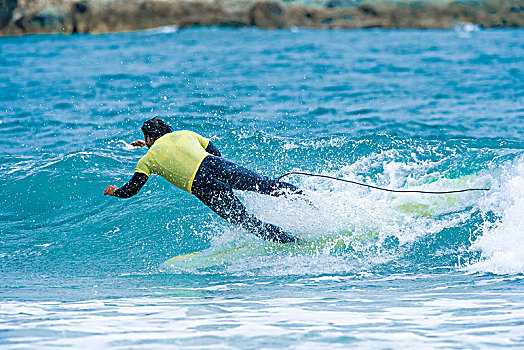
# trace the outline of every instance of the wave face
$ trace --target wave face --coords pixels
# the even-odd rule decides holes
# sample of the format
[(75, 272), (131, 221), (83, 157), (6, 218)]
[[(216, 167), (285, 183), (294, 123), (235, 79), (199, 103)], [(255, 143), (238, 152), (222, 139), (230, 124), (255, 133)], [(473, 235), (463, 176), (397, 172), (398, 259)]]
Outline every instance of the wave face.
[[(508, 297), (521, 286), (524, 272), (524, 78), (522, 30), (489, 30), (462, 35), (453, 31), (326, 31), (304, 30), (282, 31), (239, 30), (209, 28), (171, 32), (157, 31), (91, 36), (35, 36), (1, 38), (0, 103), (0, 260), (4, 306), (0, 311), (10, 326), (3, 345), (23, 341), (23, 320), (17, 316), (24, 307), (47, 320), (65, 312), (57, 302), (68, 299), (80, 316), (87, 300), (111, 298), (121, 313), (127, 302), (143, 306), (145, 296), (175, 297), (148, 306), (161, 312), (182, 307), (176, 298), (190, 292), (192, 298), (224, 296), (222, 286), (241, 299), (247, 283), (254, 304), (268, 297), (268, 290), (279, 290), (295, 300), (312, 296), (304, 303), (317, 308), (313, 297), (327, 294), (343, 300), (351, 287), (371, 293), (388, 286), (424, 300), (421, 317), (434, 312), (447, 315), (449, 304), (440, 296), (424, 299), (434, 284), (455, 286), (457, 295), (495, 284), (509, 292), (506, 305), (491, 294), (494, 309), (505, 306), (509, 316), (503, 320), (514, 336), (506, 345), (515, 346), (524, 333), (515, 324), (523, 304)], [(314, 239), (346, 230), (372, 238), (352, 241), (348, 247), (325, 247), (314, 252), (290, 253), (268, 250), (249, 256), (234, 256), (223, 262), (200, 268), (161, 268), (162, 262), (174, 256), (204, 249), (219, 252), (237, 244), (264, 245), (258, 239), (220, 219), (195, 198), (153, 175), (138, 196), (125, 200), (102, 196), (106, 185), (121, 185), (128, 180), (145, 149), (129, 147), (128, 142), (141, 138), (141, 122), (157, 114), (176, 129), (190, 129), (210, 138), (227, 158), (274, 178), (290, 171), (304, 171), (396, 189), (411, 190), (454, 190), (473, 187), (490, 191), (442, 195), (388, 193), (321, 178), (293, 176), (286, 179), (305, 190), (315, 209), (301, 201), (238, 192), (250, 212), (303, 238)], [(432, 342), (431, 324), (420, 336), (432, 347), (455, 345), (461, 347), (493, 345), (492, 339), (476, 339), (475, 327), (488, 326), (476, 318), (469, 338), (449, 334), (443, 324), (436, 339), (448, 336), (451, 343)], [(313, 339), (311, 344), (356, 342), (362, 346), (384, 347), (389, 334), (400, 330), (386, 327), (380, 335), (363, 333), (339, 339), (332, 334)], [(243, 338), (233, 331), (225, 336), (231, 346), (271, 346), (258, 340), (266, 333), (261, 330)], [(284, 319), (284, 330), (296, 320), (291, 315), (302, 307), (280, 309), (276, 301), (265, 306)], [(98, 325), (107, 321), (102, 344), (111, 345), (110, 323), (128, 322), (124, 318), (109, 319), (97, 314)], [(296, 339), (307, 339), (318, 331), (308, 317), (309, 329), (274, 346), (289, 346)], [(385, 291), (376, 307), (393, 318), (407, 316), (386, 307), (389, 296)], [(59, 345), (55, 332), (34, 341), (34, 347)], [(155, 342), (133, 337), (122, 347)], [(79, 319), (65, 315), (72, 335)], [(204, 330), (192, 340), (200, 347), (208, 334)], [(422, 340), (414, 335), (403, 340), (409, 347)], [(235, 322), (247, 322), (249, 315), (234, 313)], [(146, 317), (153, 333), (156, 320)], [(134, 314), (136, 322), (147, 314), (140, 312)], [(479, 306), (480, 294), (469, 305)], [(427, 287), (414, 286), (411, 277)]]

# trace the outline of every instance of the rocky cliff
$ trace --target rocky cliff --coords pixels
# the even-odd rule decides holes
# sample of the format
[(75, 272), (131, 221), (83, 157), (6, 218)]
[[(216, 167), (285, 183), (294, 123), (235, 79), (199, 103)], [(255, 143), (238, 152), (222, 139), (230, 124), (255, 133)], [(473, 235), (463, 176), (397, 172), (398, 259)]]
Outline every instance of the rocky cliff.
[(0, 34), (7, 35), (38, 33), (99, 33), (128, 31), (152, 28), (167, 25), (175, 25), (181, 28), (191, 26), (206, 25), (229, 26), (233, 27), (254, 26), (265, 28), (309, 27), (314, 28), (369, 28), (373, 27), (394, 28), (449, 28), (455, 23), (467, 22), (486, 27), (524, 27), (524, 0), (456, 0), (452, 1), (442, 0), (396, 1), (374, 0), (289, 0), (271, 1), (249, 0), (0, 0)]

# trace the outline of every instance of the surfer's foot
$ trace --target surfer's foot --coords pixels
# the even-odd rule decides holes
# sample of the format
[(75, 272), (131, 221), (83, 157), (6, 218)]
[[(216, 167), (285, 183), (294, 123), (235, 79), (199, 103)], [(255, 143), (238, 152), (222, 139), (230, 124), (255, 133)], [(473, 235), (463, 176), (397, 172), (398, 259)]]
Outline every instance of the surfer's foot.
[(296, 243), (300, 240), (294, 236), (293, 236), (289, 234), (285, 234), (278, 237), (279, 242), (282, 243)]

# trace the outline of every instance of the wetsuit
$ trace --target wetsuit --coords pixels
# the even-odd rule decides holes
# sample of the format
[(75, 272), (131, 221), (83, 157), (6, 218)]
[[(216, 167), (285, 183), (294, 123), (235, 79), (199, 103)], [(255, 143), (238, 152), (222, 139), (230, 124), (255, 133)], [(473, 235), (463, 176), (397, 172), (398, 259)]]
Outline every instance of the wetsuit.
[(288, 193), (302, 193), (296, 187), (288, 183), (270, 179), (221, 157), (219, 150), (207, 139), (195, 133), (184, 130), (167, 134), (156, 140), (146, 155), (138, 162), (135, 173), (129, 182), (115, 191), (114, 195), (121, 198), (127, 198), (137, 194), (152, 173), (157, 173), (176, 186), (194, 195), (215, 212), (229, 222), (240, 225), (257, 236), (270, 240), (283, 243), (296, 242), (296, 238), (275, 225), (264, 223), (249, 213), (239, 199), (233, 194), (233, 189), (238, 190), (252, 191), (273, 196), (278, 196)]

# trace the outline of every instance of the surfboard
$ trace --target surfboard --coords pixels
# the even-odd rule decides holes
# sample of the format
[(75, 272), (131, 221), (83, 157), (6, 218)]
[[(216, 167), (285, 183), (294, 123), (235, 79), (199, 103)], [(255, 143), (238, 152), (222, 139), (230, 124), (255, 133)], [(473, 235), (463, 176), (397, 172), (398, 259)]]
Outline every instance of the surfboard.
[(312, 254), (322, 252), (329, 252), (347, 248), (356, 242), (366, 241), (378, 237), (378, 233), (373, 231), (363, 234), (356, 235), (349, 231), (341, 231), (335, 234), (316, 238), (310, 240), (306, 239), (301, 239), (296, 243), (289, 243), (285, 244), (262, 240), (250, 243), (243, 243), (218, 249), (213, 247), (207, 249), (173, 257), (163, 263), (163, 267), (184, 269), (197, 268), (205, 268), (230, 262), (248, 257), (267, 255), (278, 253), (295, 254)]
[[(427, 194), (417, 195), (417, 201), (413, 200), (413, 195), (406, 197), (402, 195), (395, 195), (390, 199), (391, 207), (400, 213), (426, 217), (446, 215), (454, 213), (458, 206), (460, 211), (460, 201), (464, 194), (459, 194), (454, 193), (450, 194)], [(450, 190), (459, 190), (467, 187), (468, 182), (476, 176), (476, 174), (464, 175), (458, 178), (437, 178), (426, 181), (426, 184), (437, 183), (439, 188)]]

